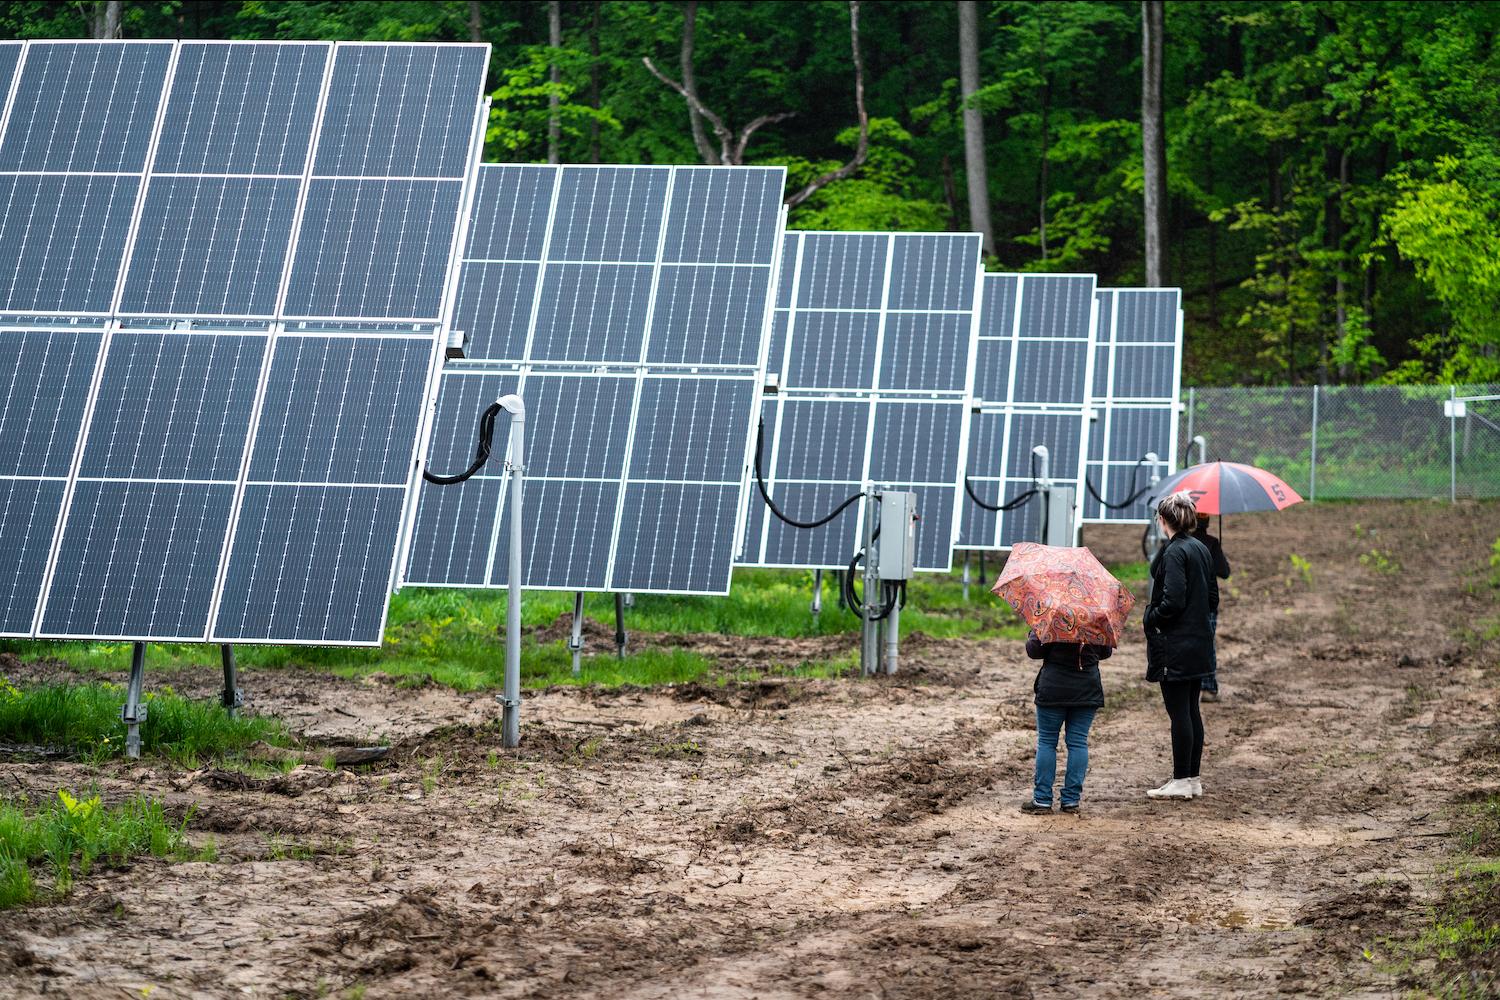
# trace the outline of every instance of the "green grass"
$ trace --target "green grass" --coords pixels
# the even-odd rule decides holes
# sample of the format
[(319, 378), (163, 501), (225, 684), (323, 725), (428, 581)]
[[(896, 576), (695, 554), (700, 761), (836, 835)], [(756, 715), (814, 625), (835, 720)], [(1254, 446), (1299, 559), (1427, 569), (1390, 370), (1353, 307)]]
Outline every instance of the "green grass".
[[(347, 676), (383, 673), (416, 685), (430, 681), (466, 691), (496, 688), (502, 681), (504, 642), (496, 627), (505, 620), (505, 591), (410, 588), (392, 598), (384, 644), (378, 649), (324, 648), (301, 646), (241, 646), (236, 650), (240, 665), (249, 668), (312, 667)], [(824, 574), (821, 616), (811, 615), (812, 571), (738, 569), (728, 596), (701, 597), (640, 595), (626, 612), (627, 631), (680, 635), (703, 633), (753, 638), (767, 636), (798, 638), (841, 635), (854, 639), (860, 621), (839, 606), (833, 574)], [(612, 644), (590, 639), (582, 665), (582, 680), (572, 678), (570, 654), (563, 639), (573, 604), (572, 593), (527, 591), (523, 605), (523, 686), (532, 688), (575, 683), (646, 686), (690, 681), (710, 675), (727, 680), (710, 659), (693, 651), (640, 643), (628, 646), (624, 660), (615, 659)], [(1025, 638), (1025, 628), (1005, 603), (987, 592), (986, 583), (971, 584), (971, 599), (965, 603), (960, 575), (926, 573), (911, 582), (901, 618), (902, 634), (921, 632), (936, 638), (977, 637)], [(0, 647), (25, 659), (58, 659), (81, 671), (118, 672), (130, 661), (129, 643), (6, 641)], [(149, 672), (218, 666), (218, 650), (203, 644), (151, 644), (147, 654)], [(765, 673), (828, 676), (848, 668), (848, 655), (829, 661), (768, 663), (745, 678)], [(613, 632), (613, 595), (592, 593), (585, 598), (585, 615)], [(1128, 563), (1113, 569), (1126, 584), (1145, 581), (1146, 564)]]
[(44, 895), (37, 881), (38, 874), (49, 882), (52, 895), (66, 895), (76, 877), (90, 872), (95, 866), (120, 867), (139, 855), (185, 859), (192, 857), (185, 838), (186, 818), (180, 823), (169, 822), (160, 803), (140, 795), (114, 807), (103, 806), (98, 795), (77, 798), (60, 789), (56, 798), (36, 808), (24, 799), (0, 800), (0, 909), (23, 904)]
[[(43, 686), (19, 688), (0, 678), (0, 742), (61, 748), (88, 759), (99, 761), (123, 755), (125, 730), (119, 714), (126, 695), (122, 685), (103, 683)], [(141, 728), (142, 753), (164, 756), (184, 766), (195, 766), (200, 760), (234, 754), (259, 741), (284, 747), (292, 741), (281, 722), (268, 717), (248, 715), (233, 718), (214, 702), (190, 701), (166, 686), (145, 694), (147, 717)]]

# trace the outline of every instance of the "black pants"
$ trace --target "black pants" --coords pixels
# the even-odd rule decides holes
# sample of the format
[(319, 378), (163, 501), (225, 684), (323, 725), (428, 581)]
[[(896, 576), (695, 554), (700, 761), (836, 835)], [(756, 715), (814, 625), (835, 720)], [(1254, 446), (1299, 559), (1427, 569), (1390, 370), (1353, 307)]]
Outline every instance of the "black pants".
[(1165, 706), (1170, 719), (1174, 770), (1174, 780), (1199, 776), (1204, 737), (1204, 729), (1199, 704), (1201, 681), (1197, 679), (1186, 681), (1162, 681), (1160, 685)]

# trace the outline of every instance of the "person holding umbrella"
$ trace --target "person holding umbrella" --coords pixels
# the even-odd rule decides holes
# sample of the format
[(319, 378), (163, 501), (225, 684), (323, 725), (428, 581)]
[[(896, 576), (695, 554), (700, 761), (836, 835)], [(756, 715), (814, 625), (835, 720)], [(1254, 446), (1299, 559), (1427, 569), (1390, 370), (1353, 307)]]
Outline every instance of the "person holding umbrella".
[[(1219, 580), (1227, 580), (1231, 573), (1230, 565), (1224, 553), (1220, 539), (1209, 533), (1210, 515), (1200, 510), (1196, 514), (1196, 527), (1192, 535), (1207, 547), (1211, 557), (1215, 577)], [(1210, 627), (1215, 637), (1214, 646), (1211, 659), (1211, 672), (1203, 681), (1201, 687), (1201, 700), (1205, 702), (1217, 702), (1219, 698), (1217, 671), (1216, 635), (1217, 629), (1217, 610), (1209, 615)]]
[(1033, 789), (1021, 806), (1023, 813), (1051, 814), (1059, 737), (1066, 731), (1067, 762), (1060, 804), (1062, 813), (1078, 813), (1088, 764), (1088, 733), (1097, 710), (1105, 704), (1098, 662), (1112, 654), (1135, 598), (1102, 566), (1087, 548), (1054, 547), (1031, 543), (1017, 543), (992, 591), (1006, 599), (1030, 627), (1026, 647), (1029, 658), (1043, 660), (1034, 682), (1037, 734)]
[(1158, 521), (1168, 540), (1151, 563), (1152, 596), (1143, 616), (1147, 645), (1147, 680), (1160, 683), (1163, 701), (1170, 720), (1173, 761), (1173, 779), (1145, 794), (1156, 799), (1191, 799), (1203, 795), (1200, 772), (1204, 730), (1199, 704), (1201, 682), (1212, 673), (1213, 633), (1209, 618), (1217, 612), (1219, 597), (1211, 553), (1192, 533), (1197, 516), (1192, 496), (1178, 491), (1163, 498), (1157, 506)]

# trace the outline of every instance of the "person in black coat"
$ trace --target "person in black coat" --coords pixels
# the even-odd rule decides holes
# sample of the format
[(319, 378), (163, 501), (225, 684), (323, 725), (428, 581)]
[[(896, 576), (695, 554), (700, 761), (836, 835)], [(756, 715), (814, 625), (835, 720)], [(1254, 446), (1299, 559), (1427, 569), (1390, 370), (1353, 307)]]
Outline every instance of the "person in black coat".
[[(1220, 539), (1208, 533), (1210, 516), (1199, 512), (1196, 516), (1196, 527), (1192, 535), (1205, 545), (1210, 553), (1215, 577), (1219, 580), (1227, 580), (1231, 573), (1230, 565), (1224, 553)], [(1208, 677), (1204, 678), (1201, 685), (1202, 701), (1215, 702), (1219, 699), (1217, 672), (1216, 641), (1217, 611), (1210, 613), (1210, 625), (1215, 637), (1215, 646), (1211, 660), (1212, 671)]]
[(1026, 813), (1051, 813), (1059, 735), (1066, 729), (1067, 762), (1060, 804), (1063, 813), (1078, 813), (1088, 761), (1088, 733), (1096, 713), (1105, 703), (1098, 662), (1111, 656), (1112, 649), (1107, 646), (1072, 643), (1042, 643), (1034, 631), (1028, 634), (1026, 648), (1029, 658), (1043, 660), (1034, 682), (1037, 728), (1033, 795), (1020, 807)]
[(1210, 617), (1217, 612), (1219, 597), (1212, 557), (1207, 547), (1190, 533), (1196, 523), (1196, 512), (1190, 495), (1184, 492), (1165, 497), (1157, 507), (1159, 523), (1168, 540), (1151, 563), (1152, 595), (1143, 617), (1147, 643), (1147, 680), (1161, 683), (1163, 700), (1171, 722), (1174, 773), (1172, 780), (1146, 793), (1152, 798), (1189, 799), (1202, 795), (1200, 770), (1204, 731), (1199, 705), (1201, 682), (1212, 673), (1214, 639)]

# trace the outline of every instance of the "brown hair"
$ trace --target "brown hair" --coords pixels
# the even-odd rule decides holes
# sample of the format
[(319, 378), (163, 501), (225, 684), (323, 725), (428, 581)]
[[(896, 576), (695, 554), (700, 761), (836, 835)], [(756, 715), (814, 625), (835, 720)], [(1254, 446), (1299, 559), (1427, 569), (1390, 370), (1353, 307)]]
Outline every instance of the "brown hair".
[(1196, 507), (1190, 494), (1185, 490), (1165, 496), (1157, 505), (1157, 512), (1174, 534), (1189, 530), (1196, 525)]

